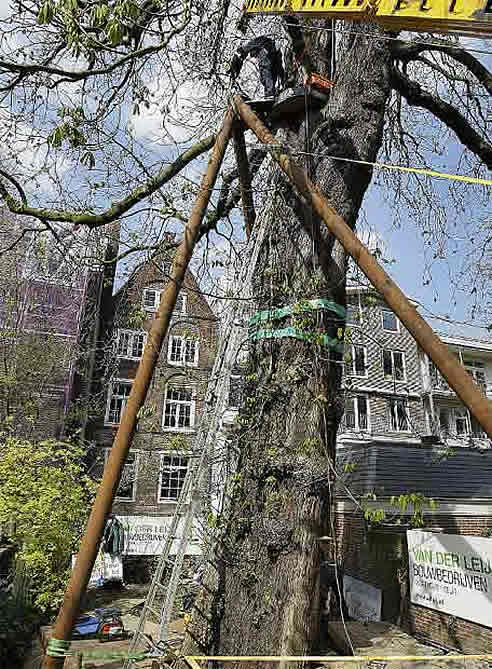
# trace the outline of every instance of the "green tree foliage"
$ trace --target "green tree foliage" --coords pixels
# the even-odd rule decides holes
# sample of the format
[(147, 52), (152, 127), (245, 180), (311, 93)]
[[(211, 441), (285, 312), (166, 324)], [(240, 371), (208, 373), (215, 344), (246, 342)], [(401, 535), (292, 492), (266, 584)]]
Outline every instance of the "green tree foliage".
[(44, 612), (54, 609), (60, 604), (71, 565), (71, 554), (76, 552), (95, 490), (95, 485), (85, 473), (82, 450), (73, 444), (54, 441), (34, 443), (4, 435), (0, 440), (0, 523), (8, 527), (11, 537), (19, 546), (18, 558), (24, 562), (30, 576), (35, 606)]

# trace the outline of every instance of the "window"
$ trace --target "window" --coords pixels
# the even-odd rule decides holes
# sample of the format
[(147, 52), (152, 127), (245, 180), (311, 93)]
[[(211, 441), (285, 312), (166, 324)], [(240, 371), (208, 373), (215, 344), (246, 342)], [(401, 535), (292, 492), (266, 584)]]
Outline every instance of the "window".
[(181, 336), (176, 336), (172, 335), (169, 339), (168, 352), (168, 362), (173, 365), (178, 365), (197, 366), (198, 364), (199, 343), (197, 339), (189, 338), (185, 338)]
[(178, 500), (183, 486), (188, 468), (189, 458), (185, 456), (173, 454), (174, 455), (162, 455), (161, 460), (160, 479), (158, 501), (163, 502), (169, 501), (173, 502)]
[[(143, 294), (143, 302), (145, 311), (154, 312), (158, 310), (160, 302), (162, 290), (160, 289), (144, 289)], [(179, 313), (181, 314), (186, 313), (186, 308), (187, 296), (182, 292), (180, 292), (177, 297), (175, 308), (173, 313)]]
[(108, 398), (108, 402), (106, 414), (106, 424), (119, 424), (121, 419), (122, 414), (131, 391), (132, 383), (131, 381), (116, 381), (111, 384), (110, 392)]
[(139, 331), (118, 329), (117, 350), (117, 355), (119, 358), (134, 359), (140, 359), (142, 355), (146, 339), (146, 333)]
[(439, 412), (439, 418), (440, 428), (443, 433), (459, 437), (468, 435), (470, 431), (469, 427), (468, 414), (467, 409), (459, 407), (461, 408), (441, 408)]
[(354, 304), (347, 304), (346, 309), (346, 324), (351, 325), (360, 325), (362, 319), (360, 310), (358, 305)]
[(390, 429), (395, 432), (406, 432), (410, 430), (408, 413), (406, 401), (402, 399), (389, 399), (390, 425)]
[(466, 435), (469, 431), (468, 426), (468, 420), (467, 411), (464, 409), (455, 409), (454, 412), (455, 429), (458, 436)]
[(352, 345), (351, 350), (351, 356), (350, 363), (351, 361), (350, 374), (355, 376), (362, 377), (367, 377), (367, 356), (366, 347), (357, 345)]
[(479, 386), (485, 391), (486, 387), (485, 364), (481, 361), (468, 359), (464, 359), (463, 362), (465, 368)]
[(143, 293), (143, 298), (144, 310), (154, 312), (158, 310), (160, 299), (161, 291), (156, 289), (145, 289)]
[(195, 415), (195, 402), (193, 398), (193, 388), (174, 385), (168, 385), (166, 392), (163, 425), (164, 429), (186, 431), (192, 429), (194, 425)]
[(367, 397), (363, 396), (357, 396), (346, 399), (345, 404), (345, 414), (344, 412), (345, 425), (347, 429), (358, 431), (367, 431), (369, 426), (368, 415), (368, 404)]
[(385, 379), (393, 379), (399, 381), (405, 380), (404, 358), (404, 354), (399, 351), (383, 350), (383, 371)]
[(382, 326), (383, 330), (394, 332), (399, 332), (398, 320), (394, 313), (391, 311), (383, 309), (381, 313), (382, 313)]
[(440, 373), (437, 368), (431, 360), (429, 360), (429, 375), (432, 389), (442, 390), (447, 391), (451, 391), (450, 387), (447, 382), (444, 378)]
[[(131, 501), (135, 501), (136, 497), (137, 472), (138, 462), (138, 457), (137, 453), (130, 451), (125, 462), (119, 486), (117, 490), (116, 497), (117, 500)], [(106, 461), (109, 455), (110, 449), (106, 449)]]
[(186, 307), (187, 297), (184, 293), (180, 293), (177, 297), (176, 305), (175, 306), (174, 313), (186, 313)]

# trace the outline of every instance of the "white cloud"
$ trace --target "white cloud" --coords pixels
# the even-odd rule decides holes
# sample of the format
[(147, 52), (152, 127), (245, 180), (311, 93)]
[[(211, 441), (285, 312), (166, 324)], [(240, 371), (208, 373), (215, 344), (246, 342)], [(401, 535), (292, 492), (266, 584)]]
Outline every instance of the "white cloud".
[(173, 95), (162, 88), (155, 90), (155, 86), (148, 86), (152, 94), (152, 87), (155, 91), (154, 99), (162, 100), (167, 98), (169, 101), (166, 106), (157, 102), (151, 103), (148, 109), (140, 105), (138, 114), (132, 114), (129, 124), (130, 130), (135, 137), (146, 138), (152, 142), (170, 138), (173, 142), (180, 143), (188, 142), (199, 133), (210, 111), (210, 105), (208, 101), (208, 87), (195, 82), (187, 81), (178, 87)]
[(3, 139), (0, 149), (0, 159), (11, 175), (20, 180), (23, 186), (27, 192), (40, 191), (46, 193), (55, 190), (55, 184), (60, 182), (67, 173), (74, 168), (73, 162), (65, 156), (55, 152), (49, 156), (47, 142), (39, 139), (39, 133), (27, 123), (14, 117), (6, 106), (0, 106), (0, 135)]
[(207, 115), (208, 101), (208, 88), (195, 82), (187, 81), (178, 88), (168, 107), (169, 111), (165, 118), (164, 127), (168, 134), (177, 142), (184, 142), (188, 141), (194, 137), (203, 124), (204, 119)]
[(0, 0), (0, 20), (8, 18), (13, 14), (13, 9), (11, 5), (10, 0)]
[(164, 134), (163, 127), (163, 115), (158, 104), (151, 104), (149, 109), (142, 106), (139, 107), (139, 113), (131, 116), (129, 123), (130, 132), (137, 138), (145, 138), (151, 141), (161, 140)]

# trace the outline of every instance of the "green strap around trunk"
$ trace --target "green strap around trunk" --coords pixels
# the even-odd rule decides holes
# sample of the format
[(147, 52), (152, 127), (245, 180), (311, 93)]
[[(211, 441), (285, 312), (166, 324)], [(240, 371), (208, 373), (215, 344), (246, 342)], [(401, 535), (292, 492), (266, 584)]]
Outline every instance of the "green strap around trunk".
[(260, 311), (249, 319), (249, 326), (268, 321), (281, 319), (294, 313), (294, 308), (299, 307), (299, 313), (321, 309), (331, 310), (341, 318), (345, 319), (346, 313), (346, 309), (342, 306), (332, 301), (321, 298), (316, 299), (308, 300), (299, 304), (287, 306), (270, 310)]
[(46, 655), (57, 658), (62, 658), (77, 655), (82, 655), (84, 662), (90, 659), (100, 660), (101, 659), (130, 659), (136, 661), (140, 661), (148, 658), (150, 653), (142, 652), (131, 653), (123, 651), (97, 651), (93, 652), (84, 650), (70, 650), (71, 642), (52, 638), (48, 642), (46, 651)]
[(251, 340), (257, 340), (275, 338), (283, 338), (290, 337), (311, 342), (316, 341), (316, 342), (334, 349), (341, 353), (344, 351), (344, 344), (343, 340), (332, 338), (325, 334), (307, 333), (295, 327), (288, 327), (288, 328), (273, 330), (260, 329), (249, 335)]

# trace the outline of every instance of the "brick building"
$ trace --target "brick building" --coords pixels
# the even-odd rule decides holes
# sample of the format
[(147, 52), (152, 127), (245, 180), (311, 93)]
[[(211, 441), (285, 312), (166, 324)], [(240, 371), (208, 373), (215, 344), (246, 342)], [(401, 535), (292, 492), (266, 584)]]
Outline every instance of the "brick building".
[[(492, 628), (410, 603), (408, 587), (406, 530), (416, 506), (411, 504), (403, 511), (391, 503), (391, 497), (416, 493), (421, 496), (425, 527), (437, 532), (481, 537), (492, 536), (492, 457), (491, 442), (396, 317), (372, 290), (349, 290), (348, 319), (350, 326), (349, 358), (345, 371), (346, 409), (338, 440), (337, 467), (347, 488), (339, 487), (335, 503), (334, 525), (338, 546), (338, 560), (342, 572), (381, 590), (381, 619), (399, 623), (416, 635), (447, 647), (469, 652), (491, 650)], [(444, 340), (486, 393), (492, 398), (492, 342), (457, 336), (442, 336)], [(381, 523), (367, 522), (361, 509), (361, 499), (364, 509), (385, 511), (386, 517)], [(439, 506), (430, 508), (427, 498), (435, 499)]]
[[(208, 378), (213, 365), (217, 343), (217, 319), (210, 308), (192, 273), (187, 272), (153, 378), (142, 417), (139, 421), (113, 510), (126, 527), (129, 543), (125, 552), (127, 556), (159, 555), (165, 530), (174, 512), (190, 461), (190, 449), (201, 417)], [(168, 281), (171, 259), (165, 255), (156, 255), (137, 268), (113, 298), (113, 315), (111, 333), (114, 357), (104, 405), (104, 414), (91, 430), (91, 437), (105, 458), (112, 444), (143, 350), (151, 322), (158, 308), (161, 292)], [(124, 557), (125, 578), (131, 579), (131, 559)]]

